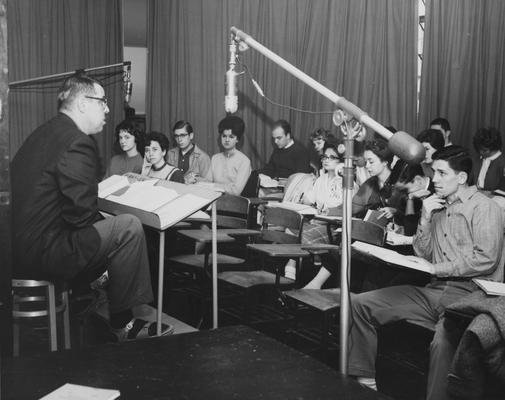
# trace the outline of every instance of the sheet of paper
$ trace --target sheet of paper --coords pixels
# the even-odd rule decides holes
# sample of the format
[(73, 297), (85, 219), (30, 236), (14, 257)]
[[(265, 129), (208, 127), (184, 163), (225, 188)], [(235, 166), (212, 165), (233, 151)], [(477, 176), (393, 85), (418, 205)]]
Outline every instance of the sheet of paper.
[(112, 400), (116, 399), (120, 396), (120, 392), (117, 390), (96, 388), (94, 387), (84, 386), (67, 383), (54, 391), (43, 397), (39, 400)]
[(357, 241), (352, 244), (353, 248), (361, 252), (380, 259), (387, 262), (394, 264), (425, 272), (431, 274), (431, 271), (424, 265), (426, 264), (420, 262), (421, 258), (420, 257), (408, 256), (403, 255), (395, 251), (366, 243)]
[(387, 233), (386, 242), (389, 244), (398, 246), (403, 245), (412, 245), (413, 241), (413, 236), (408, 236), (396, 233), (397, 232), (392, 231), (388, 231)]
[(476, 278), (472, 279), (474, 283), (478, 285), (486, 294), (491, 295), (496, 295), (505, 296), (505, 283), (492, 281), (483, 279), (479, 279)]
[(126, 176), (117, 175), (113, 175), (98, 184), (98, 197), (105, 198), (111, 194), (121, 189), (129, 186), (129, 182)]
[(114, 202), (141, 209), (146, 211), (153, 212), (172, 200), (178, 197), (178, 193), (174, 190), (160, 186), (145, 185), (137, 183), (136, 185), (131, 185), (127, 191), (119, 196), (113, 195), (109, 195), (107, 199)]
[(174, 200), (157, 210), (156, 211), (160, 219), (160, 224), (162, 228), (169, 226), (174, 223), (179, 221), (192, 214), (204, 207), (209, 201), (208, 199), (189, 193), (180, 196)]

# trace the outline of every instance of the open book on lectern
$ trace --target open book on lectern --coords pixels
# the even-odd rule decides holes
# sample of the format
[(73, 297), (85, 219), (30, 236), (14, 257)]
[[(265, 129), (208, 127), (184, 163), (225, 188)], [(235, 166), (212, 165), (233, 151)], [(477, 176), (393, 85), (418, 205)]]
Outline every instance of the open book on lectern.
[(98, 194), (98, 205), (100, 210), (115, 215), (129, 213), (137, 216), (143, 224), (157, 229), (164, 230), (207, 206), (220, 197), (222, 193), (200, 187), (162, 180), (149, 178), (136, 174), (130, 173), (122, 176), (114, 175), (99, 183)]

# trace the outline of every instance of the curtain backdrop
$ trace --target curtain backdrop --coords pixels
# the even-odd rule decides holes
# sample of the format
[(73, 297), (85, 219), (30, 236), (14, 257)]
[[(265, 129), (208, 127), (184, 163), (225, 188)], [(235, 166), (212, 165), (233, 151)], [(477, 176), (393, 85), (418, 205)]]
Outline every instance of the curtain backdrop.
[[(8, 1), (8, 29), (9, 81), (22, 80), (122, 62), (123, 57), (121, 0), (37, 0)], [(31, 89), (11, 89), (9, 96), (10, 153), (12, 158), (25, 139), (36, 127), (56, 114), (56, 95), (62, 79), (49, 84), (40, 85)], [(112, 151), (114, 125), (124, 118), (122, 85), (113, 81), (122, 81), (122, 75), (102, 80), (110, 105), (108, 121), (104, 132), (95, 136), (99, 145), (101, 155), (107, 163)], [(112, 72), (110, 70), (103, 70), (96, 73)]]
[(421, 78), (419, 128), (424, 129), (434, 117), (441, 116), (447, 118), (451, 125), (453, 143), (463, 145), (473, 151), (472, 138), (478, 128), (488, 126), (495, 126), (503, 134), (505, 130), (505, 47), (505, 0), (428, 0), (426, 6), (426, 28), (425, 32), (423, 68)]
[[(196, 142), (211, 155), (219, 150), (217, 138), (217, 124), (224, 115), (224, 75), (227, 67), (230, 27), (235, 26), (333, 91), (358, 105), (377, 121), (412, 133), (416, 123), (416, 76), (417, 0), (411, 0), (205, 0), (163, 1), (149, 0), (148, 37), (147, 128), (170, 134), (175, 121), (185, 119), (191, 122), (195, 131)], [(267, 160), (272, 150), (270, 135), (272, 122), (282, 117), (291, 122), (294, 136), (306, 144), (311, 131), (320, 126), (335, 131), (331, 123), (331, 115), (306, 114), (281, 108), (267, 102), (257, 94), (248, 77), (244, 75), (238, 78), (239, 96), (239, 114), (246, 123), (244, 151), (251, 159), (254, 167), (259, 167)], [(313, 111), (334, 111), (334, 104), (252, 49), (239, 55), (267, 96), (278, 103)]]

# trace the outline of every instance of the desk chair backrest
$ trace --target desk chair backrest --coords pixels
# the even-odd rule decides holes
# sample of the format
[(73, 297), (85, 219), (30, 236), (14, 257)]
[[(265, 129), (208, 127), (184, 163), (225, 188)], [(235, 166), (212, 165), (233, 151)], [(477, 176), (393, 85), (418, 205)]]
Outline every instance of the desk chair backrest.
[(303, 226), (303, 216), (295, 211), (278, 207), (271, 207), (266, 209), (263, 221), (263, 227), (261, 239), (266, 242), (288, 244), (290, 243), (295, 244), (301, 242), (301, 238)]
[(216, 202), (217, 225), (222, 228), (247, 228), (249, 219), (250, 207), (250, 200), (244, 197), (227, 194), (223, 194)]
[(240, 195), (243, 197), (254, 198), (258, 197), (260, 185), (259, 173), (255, 170), (253, 171), (252, 171), (245, 186)]
[(385, 242), (386, 236), (386, 229), (379, 225), (369, 222), (357, 219), (352, 219), (352, 231), (351, 236), (352, 240), (356, 240), (375, 245), (383, 247)]

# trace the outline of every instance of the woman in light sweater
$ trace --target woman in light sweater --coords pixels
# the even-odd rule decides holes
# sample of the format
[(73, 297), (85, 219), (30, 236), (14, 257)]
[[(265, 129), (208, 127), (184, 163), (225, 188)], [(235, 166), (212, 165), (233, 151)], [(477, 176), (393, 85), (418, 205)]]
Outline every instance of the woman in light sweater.
[(212, 156), (211, 163), (211, 167), (205, 180), (213, 183), (222, 189), (227, 193), (235, 195), (240, 195), (248, 180), (251, 173), (251, 164), (250, 160), (247, 156), (237, 149), (237, 145), (242, 142), (245, 126), (243, 120), (236, 116), (227, 116), (218, 123), (218, 130), (220, 137), (220, 144), (223, 151)]

